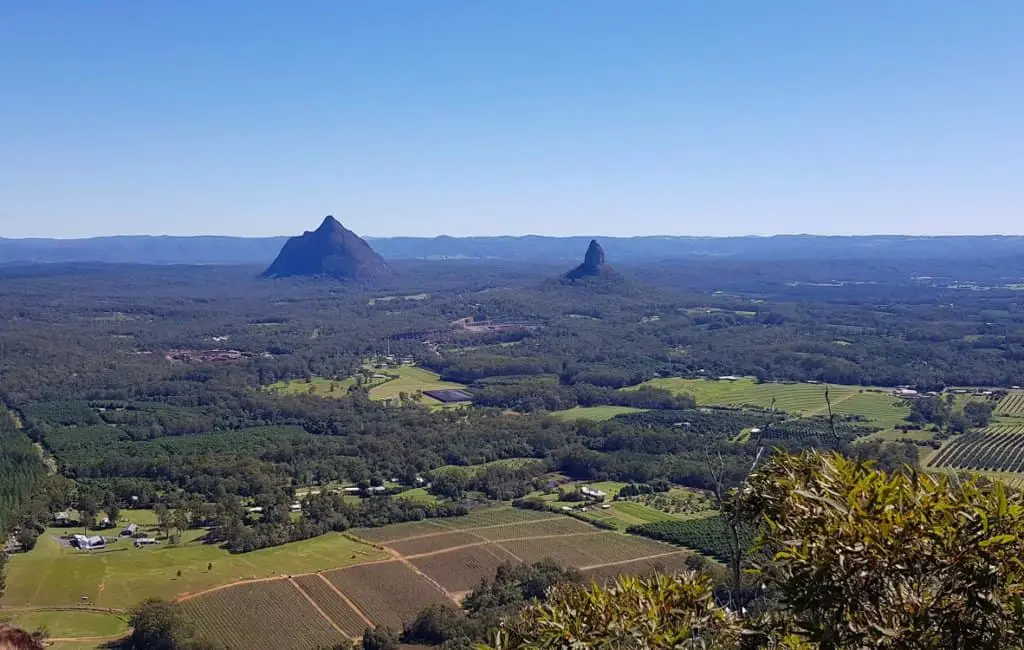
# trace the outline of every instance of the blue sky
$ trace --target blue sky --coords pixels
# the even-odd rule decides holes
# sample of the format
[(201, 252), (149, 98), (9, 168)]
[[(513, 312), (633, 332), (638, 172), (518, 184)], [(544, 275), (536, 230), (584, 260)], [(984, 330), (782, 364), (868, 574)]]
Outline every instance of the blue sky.
[(84, 236), (118, 234), (290, 234), (315, 227), (328, 212), (366, 235), (651, 234), (730, 235), (788, 233), (1024, 234), (1024, 2), (925, 0), (876, 1), (588, 0), (337, 0), (181, 2), (0, 0), (0, 236)]

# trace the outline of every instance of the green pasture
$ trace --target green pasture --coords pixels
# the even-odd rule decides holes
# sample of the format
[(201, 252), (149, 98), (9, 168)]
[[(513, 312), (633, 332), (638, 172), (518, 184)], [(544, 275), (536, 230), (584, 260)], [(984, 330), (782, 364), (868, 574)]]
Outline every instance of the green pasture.
[[(613, 497), (628, 483), (615, 481), (589, 482), (573, 482), (562, 484), (561, 489), (568, 490), (584, 486), (605, 492), (607, 496), (603, 504), (596, 502), (588, 503), (573, 501), (560, 501), (558, 491), (551, 493), (535, 492), (531, 496), (538, 497), (554, 508), (568, 507), (574, 509), (585, 505), (586, 511), (575, 510), (577, 515), (592, 521), (602, 521), (613, 525), (617, 530), (624, 530), (631, 525), (678, 518), (677, 516), (666, 513), (639, 503), (624, 501), (612, 501)], [(601, 508), (606, 504), (609, 508)]]
[(124, 635), (128, 630), (127, 615), (123, 614), (84, 610), (72, 610), (33, 611), (28, 610), (5, 612), (11, 623), (28, 631), (45, 630), (47, 636), (53, 638), (115, 637)]
[(507, 458), (474, 465), (446, 465), (440, 466), (430, 471), (431, 474), (436, 475), (451, 472), (460, 472), (476, 474), (490, 467), (500, 467), (519, 468), (543, 462), (542, 460), (533, 458)]
[[(771, 408), (773, 397), (775, 409), (794, 415), (809, 416), (827, 415), (828, 409), (825, 399), (825, 385), (802, 383), (758, 383), (752, 378), (741, 378), (734, 381), (721, 380), (674, 378), (659, 378), (641, 384), (693, 396), (699, 406), (719, 406)], [(907, 402), (894, 397), (883, 389), (843, 385), (828, 385), (833, 412), (837, 415), (850, 416), (860, 416), (882, 428), (892, 428), (904, 421), (910, 410)]]
[(344, 396), (355, 383), (355, 379), (350, 377), (343, 379), (331, 379), (320, 377), (313, 377), (308, 380), (302, 379), (296, 379), (277, 382), (268, 386), (269, 390), (285, 395), (296, 394), (313, 394), (321, 397)]
[[(380, 384), (371, 389), (369, 395), (372, 400), (385, 400), (397, 398), (403, 392), (410, 395), (427, 390), (450, 389), (464, 389), (465, 385), (453, 382), (441, 381), (439, 375), (433, 371), (415, 366), (403, 366), (396, 369), (389, 369), (386, 374), (398, 376), (394, 379)], [(424, 395), (423, 404), (439, 405), (442, 403)]]
[(604, 406), (580, 407), (579, 406), (562, 411), (552, 412), (551, 416), (557, 419), (564, 420), (580, 420), (603, 421), (608, 420), (618, 415), (639, 412), (643, 410), (638, 408), (623, 406), (616, 406), (606, 405)]
[[(391, 379), (375, 379), (363, 384), (370, 389), (370, 398), (376, 400), (388, 400), (396, 398), (403, 392), (411, 396), (424, 390), (430, 390), (452, 388), (456, 389), (465, 388), (463, 384), (441, 381), (438, 374), (426, 369), (413, 366), (403, 366), (384, 370), (368, 369), (377, 374), (387, 374)], [(308, 380), (300, 379), (281, 381), (270, 385), (268, 389), (281, 394), (311, 394), (323, 397), (343, 397), (356, 382), (354, 377), (342, 379), (331, 379), (320, 377), (313, 377)], [(442, 403), (424, 395), (423, 404), (440, 407)]]
[(404, 498), (421, 503), (430, 504), (434, 504), (438, 501), (437, 497), (429, 493), (426, 489), (421, 487), (407, 490), (396, 495), (396, 498)]
[(310, 572), (349, 565), (380, 558), (381, 551), (336, 533), (243, 554), (231, 554), (216, 545), (202, 543), (203, 529), (184, 532), (180, 545), (169, 545), (163, 539), (158, 546), (135, 548), (130, 540), (124, 538), (102, 550), (80, 551), (62, 543), (59, 537), (69, 529), (46, 529), (32, 552), (12, 555), (7, 567), (7, 590), (0, 604), (6, 608), (75, 606), (85, 604), (95, 607), (114, 608), (130, 608), (146, 597), (174, 598), (180, 595), (243, 579)]

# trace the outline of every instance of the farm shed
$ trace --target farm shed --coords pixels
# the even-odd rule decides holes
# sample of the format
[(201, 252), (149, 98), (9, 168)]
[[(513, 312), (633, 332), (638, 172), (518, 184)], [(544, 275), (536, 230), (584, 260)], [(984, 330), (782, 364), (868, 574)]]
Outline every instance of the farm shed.
[(424, 395), (445, 403), (454, 403), (472, 401), (472, 395), (466, 391), (458, 389), (437, 389), (433, 390), (426, 390), (422, 391)]
[(121, 531), (121, 535), (127, 537), (131, 537), (135, 535), (138, 529), (138, 525), (134, 523), (130, 523)]

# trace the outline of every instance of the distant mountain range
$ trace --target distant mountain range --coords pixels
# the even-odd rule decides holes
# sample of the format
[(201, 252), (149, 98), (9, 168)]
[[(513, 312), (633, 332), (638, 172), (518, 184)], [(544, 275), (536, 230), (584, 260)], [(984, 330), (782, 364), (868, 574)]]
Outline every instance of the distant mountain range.
[[(887, 258), (920, 259), (952, 259), (1024, 256), (1024, 236), (921, 237), (903, 236), (865, 236), (843, 237), (803, 235), (780, 235), (769, 237), (731, 237), (727, 238), (650, 236), (625, 238), (617, 237), (600, 237), (604, 250), (618, 262), (629, 264), (686, 259), (733, 258), (752, 260), (812, 259), (883, 259)], [(287, 237), (250, 238), (215, 236), (116, 236), (84, 239), (0, 239), (0, 263), (29, 262), (92, 262), (154, 264), (248, 264), (266, 266), (273, 261), (287, 241)], [(439, 237), (430, 238), (400, 237), (365, 239), (384, 259), (481, 259), (529, 262), (578, 260), (580, 251), (588, 247), (591, 236), (565, 237), (522, 236), (480, 237)]]

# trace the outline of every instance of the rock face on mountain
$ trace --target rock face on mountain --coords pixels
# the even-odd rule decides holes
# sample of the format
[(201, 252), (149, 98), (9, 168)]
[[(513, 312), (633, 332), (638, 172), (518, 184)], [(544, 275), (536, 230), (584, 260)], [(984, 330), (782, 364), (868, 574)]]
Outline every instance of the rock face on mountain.
[(605, 256), (602, 247), (598, 244), (596, 240), (591, 240), (584, 257), (583, 263), (568, 272), (564, 277), (570, 281), (574, 281), (589, 277), (594, 277), (606, 275), (610, 273), (611, 269), (605, 265)]
[(274, 261), (264, 272), (264, 277), (311, 276), (327, 276), (343, 279), (364, 279), (393, 273), (386, 262), (359, 236), (347, 229), (332, 216), (327, 216), (319, 228), (312, 232), (308, 231), (287, 241)]

